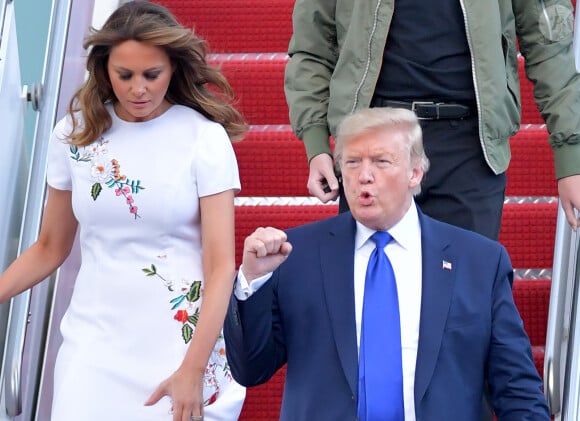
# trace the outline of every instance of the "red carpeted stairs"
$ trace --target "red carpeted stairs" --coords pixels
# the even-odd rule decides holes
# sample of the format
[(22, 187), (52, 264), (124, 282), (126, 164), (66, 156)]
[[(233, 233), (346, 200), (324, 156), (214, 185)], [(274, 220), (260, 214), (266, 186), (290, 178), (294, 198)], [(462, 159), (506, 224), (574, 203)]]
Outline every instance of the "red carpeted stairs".
[[(303, 145), (291, 132), (283, 87), (283, 75), (287, 57), (286, 53), (292, 30), (291, 19), (294, 0), (156, 0), (174, 12), (180, 21), (208, 41), (212, 62), (221, 67), (234, 89), (238, 107), (252, 127), (245, 140), (234, 145), (239, 163), (242, 189), (236, 208), (236, 260), (240, 263), (243, 239), (258, 226), (269, 225), (286, 228), (337, 214), (337, 205), (322, 205), (308, 197), (306, 186), (308, 171)], [(516, 271), (514, 296), (532, 344), (537, 369), (542, 376), (550, 286), (549, 274), (552, 264), (557, 206), (555, 198), (557, 194), (551, 150), (547, 142), (547, 132), (532, 97), (532, 86), (523, 74), (524, 62), (521, 58), (519, 64), (523, 113), (521, 130), (511, 140), (513, 158), (508, 172), (507, 199), (504, 208), (500, 240), (507, 248)], [(278, 420), (285, 370), (283, 369), (266, 384), (249, 389), (240, 421), (273, 421)]]

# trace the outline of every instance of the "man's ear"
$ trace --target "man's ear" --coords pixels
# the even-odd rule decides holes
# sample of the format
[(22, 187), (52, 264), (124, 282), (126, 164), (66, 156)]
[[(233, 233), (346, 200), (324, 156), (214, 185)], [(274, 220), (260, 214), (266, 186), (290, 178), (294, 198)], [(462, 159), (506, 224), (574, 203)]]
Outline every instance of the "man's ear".
[(410, 175), (410, 184), (411, 189), (413, 189), (420, 185), (421, 182), (424, 174), (424, 171), (419, 167), (414, 167), (416, 168), (412, 168)]

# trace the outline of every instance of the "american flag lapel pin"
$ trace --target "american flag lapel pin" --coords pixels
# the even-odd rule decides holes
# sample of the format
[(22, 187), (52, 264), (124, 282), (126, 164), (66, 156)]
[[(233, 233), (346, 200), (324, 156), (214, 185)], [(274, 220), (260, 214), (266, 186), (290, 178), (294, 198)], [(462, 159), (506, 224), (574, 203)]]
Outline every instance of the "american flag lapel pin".
[(442, 269), (447, 270), (452, 270), (452, 266), (451, 262), (449, 262), (445, 260), (443, 260), (442, 263)]

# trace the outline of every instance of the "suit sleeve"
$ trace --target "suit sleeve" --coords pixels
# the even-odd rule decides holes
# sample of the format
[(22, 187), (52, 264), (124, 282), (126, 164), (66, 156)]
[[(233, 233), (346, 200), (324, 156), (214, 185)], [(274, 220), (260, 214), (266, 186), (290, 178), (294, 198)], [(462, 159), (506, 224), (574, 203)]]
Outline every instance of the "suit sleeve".
[(523, 323), (514, 302), (511, 287), (513, 272), (509, 258), (505, 250), (502, 246), (493, 290), (492, 305), (492, 327), (487, 369), (487, 378), (491, 393), (494, 408), (499, 421), (550, 420), (549, 411), (542, 390), (542, 382), (533, 361), (530, 341), (524, 329)]
[(240, 301), (232, 294), (224, 325), (224, 334), (227, 356), (234, 379), (243, 386), (254, 386), (267, 382), (286, 362), (286, 349), (282, 333), (282, 329), (276, 297), (276, 290), (278, 271), (275, 271), (270, 280), (246, 300)]

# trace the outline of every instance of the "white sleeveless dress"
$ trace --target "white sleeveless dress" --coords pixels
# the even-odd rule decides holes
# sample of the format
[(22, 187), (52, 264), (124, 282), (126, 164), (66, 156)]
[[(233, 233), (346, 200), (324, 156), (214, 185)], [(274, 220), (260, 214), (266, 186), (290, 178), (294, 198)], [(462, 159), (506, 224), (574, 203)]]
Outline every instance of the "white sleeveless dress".
[[(65, 135), (70, 132), (70, 121), (66, 117), (55, 126), (49, 149), (48, 184), (56, 189), (71, 190), (74, 213), (79, 222), (82, 261), (69, 307), (61, 323), (63, 342), (58, 354), (55, 369), (52, 421), (172, 421), (171, 401), (167, 396), (154, 406), (146, 407), (144, 403), (158, 385), (175, 371), (182, 361), (195, 329), (203, 293), (203, 282), (199, 198), (231, 189), (238, 191), (240, 187), (237, 163), (229, 138), (221, 125), (210, 121), (192, 109), (175, 104), (161, 116), (146, 122), (132, 123), (120, 120), (109, 105), (113, 121), (112, 128), (90, 146), (76, 148), (67, 144)], [(237, 421), (246, 391), (232, 379), (225, 355), (224, 342), (220, 335), (206, 369), (204, 392), (206, 421)]]

